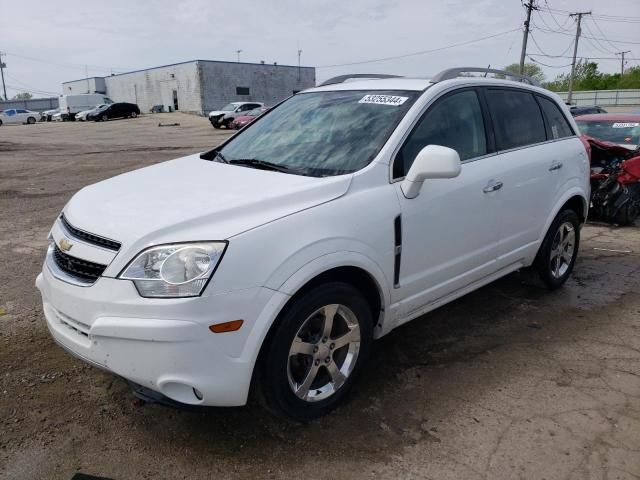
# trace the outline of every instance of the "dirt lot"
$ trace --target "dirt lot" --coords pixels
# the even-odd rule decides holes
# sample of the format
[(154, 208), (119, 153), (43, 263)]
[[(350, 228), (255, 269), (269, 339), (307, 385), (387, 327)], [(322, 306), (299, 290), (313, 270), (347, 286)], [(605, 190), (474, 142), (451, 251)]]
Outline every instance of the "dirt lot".
[[(373, 362), (347, 404), (328, 417), (304, 426), (277, 421), (255, 405), (234, 409), (212, 409), (205, 412), (176, 411), (157, 405), (136, 406), (123, 381), (81, 363), (54, 345), (46, 330), (34, 281), (42, 263), (48, 229), (68, 198), (83, 185), (149, 164), (199, 151), (217, 144), (227, 133), (213, 130), (204, 119), (175, 113), (99, 124), (43, 124), (0, 128), (0, 479), (70, 479), (77, 471), (117, 479), (275, 478), (582, 479), (640, 479), (640, 229), (587, 225), (575, 274), (563, 290), (552, 293), (522, 284), (515, 274), (394, 331), (375, 345)], [(158, 128), (158, 121), (179, 121), (181, 126)]]

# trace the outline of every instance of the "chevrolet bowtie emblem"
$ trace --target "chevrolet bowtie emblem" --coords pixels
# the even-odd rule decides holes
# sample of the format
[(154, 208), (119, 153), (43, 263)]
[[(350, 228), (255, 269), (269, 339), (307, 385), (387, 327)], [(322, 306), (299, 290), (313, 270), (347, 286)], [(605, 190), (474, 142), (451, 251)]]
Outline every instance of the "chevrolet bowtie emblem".
[(74, 245), (65, 238), (64, 238), (60, 240), (58, 244), (59, 248), (64, 252), (70, 251), (73, 246)]

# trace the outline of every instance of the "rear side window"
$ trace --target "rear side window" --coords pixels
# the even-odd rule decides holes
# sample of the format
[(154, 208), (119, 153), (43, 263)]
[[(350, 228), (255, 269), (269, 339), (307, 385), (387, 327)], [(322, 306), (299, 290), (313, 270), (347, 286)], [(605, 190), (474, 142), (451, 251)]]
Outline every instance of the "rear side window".
[(557, 139), (572, 136), (573, 134), (572, 130), (564, 115), (556, 104), (552, 101), (546, 98), (538, 96), (537, 98), (547, 120), (548, 133), (549, 139)]
[(451, 94), (441, 99), (425, 113), (409, 136), (400, 150), (394, 162), (394, 178), (399, 178), (405, 176), (420, 150), (426, 146), (431, 144), (449, 147), (457, 151), (462, 161), (487, 154), (487, 149), (484, 123), (480, 105), (476, 92), (472, 90), (466, 90)]
[(506, 150), (545, 141), (546, 135), (544, 121), (539, 107), (531, 93), (522, 91), (502, 89), (486, 89), (486, 98), (493, 123), (496, 140), (496, 146), (498, 150)]

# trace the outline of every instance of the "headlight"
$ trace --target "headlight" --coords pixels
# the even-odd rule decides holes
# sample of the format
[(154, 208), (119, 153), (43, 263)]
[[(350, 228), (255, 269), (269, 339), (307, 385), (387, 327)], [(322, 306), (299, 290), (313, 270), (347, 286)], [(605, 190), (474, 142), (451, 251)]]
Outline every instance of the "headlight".
[(118, 278), (133, 281), (140, 295), (144, 297), (190, 297), (200, 295), (218, 264), (226, 247), (226, 242), (198, 242), (163, 245), (150, 248), (141, 252), (125, 269)]

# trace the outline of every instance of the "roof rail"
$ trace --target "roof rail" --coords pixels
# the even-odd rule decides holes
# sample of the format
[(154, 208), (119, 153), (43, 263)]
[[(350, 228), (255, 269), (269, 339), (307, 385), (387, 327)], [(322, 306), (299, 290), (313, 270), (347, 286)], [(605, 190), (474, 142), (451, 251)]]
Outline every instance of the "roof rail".
[(491, 73), (503, 75), (508, 78), (511, 78), (521, 82), (540, 87), (540, 83), (532, 77), (502, 70), (478, 67), (456, 67), (441, 71), (429, 80), (434, 83), (459, 77), (464, 73), (473, 72), (480, 72), (487, 73)]
[(334, 84), (342, 83), (350, 79), (355, 78), (374, 79), (401, 78), (397, 75), (381, 74), (348, 74), (334, 77), (327, 80), (318, 86), (324, 86)]

